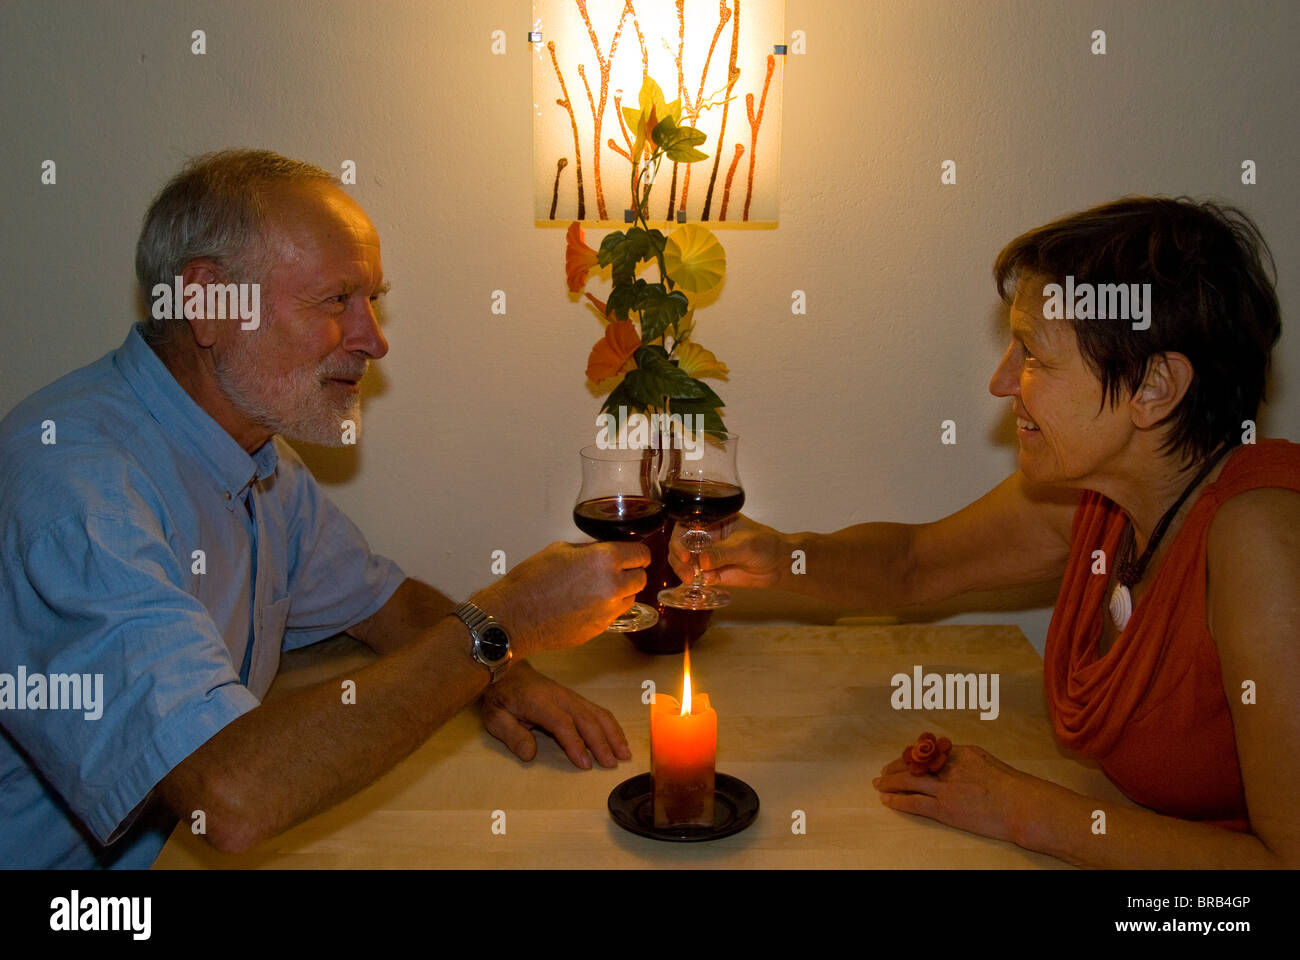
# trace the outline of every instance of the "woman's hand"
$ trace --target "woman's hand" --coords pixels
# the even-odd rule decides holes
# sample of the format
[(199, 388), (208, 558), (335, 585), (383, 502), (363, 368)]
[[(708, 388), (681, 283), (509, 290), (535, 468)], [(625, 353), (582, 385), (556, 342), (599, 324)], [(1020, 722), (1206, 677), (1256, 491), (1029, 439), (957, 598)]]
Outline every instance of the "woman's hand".
[[(782, 574), (790, 568), (791, 552), (782, 533), (738, 514), (720, 524), (705, 528), (713, 536), (714, 544), (699, 554), (704, 583), (740, 587), (778, 587)], [(678, 523), (674, 529), (670, 543), (669, 560), (674, 570), (685, 583), (691, 583), (693, 576), (691, 553), (681, 544), (681, 536), (688, 528)]]
[(1002, 840), (1016, 842), (1017, 825), (1031, 785), (1042, 781), (1009, 766), (977, 746), (953, 745), (945, 766), (935, 774), (912, 775), (901, 758), (891, 761), (871, 783), (880, 791), (881, 802), (892, 809), (928, 817), (961, 829)]

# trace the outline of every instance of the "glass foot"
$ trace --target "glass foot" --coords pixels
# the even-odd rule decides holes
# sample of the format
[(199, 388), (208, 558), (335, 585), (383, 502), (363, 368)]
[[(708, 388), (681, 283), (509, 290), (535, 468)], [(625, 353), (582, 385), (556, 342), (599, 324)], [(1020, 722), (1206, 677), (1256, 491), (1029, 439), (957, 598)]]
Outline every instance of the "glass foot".
[(657, 601), (672, 608), (691, 610), (712, 610), (728, 605), (731, 601), (730, 595), (723, 590), (705, 586), (683, 585), (662, 591), (658, 594)]
[(641, 603), (635, 603), (629, 610), (615, 619), (607, 629), (608, 632), (621, 633), (628, 633), (643, 630), (653, 626), (659, 622), (659, 613), (653, 608)]

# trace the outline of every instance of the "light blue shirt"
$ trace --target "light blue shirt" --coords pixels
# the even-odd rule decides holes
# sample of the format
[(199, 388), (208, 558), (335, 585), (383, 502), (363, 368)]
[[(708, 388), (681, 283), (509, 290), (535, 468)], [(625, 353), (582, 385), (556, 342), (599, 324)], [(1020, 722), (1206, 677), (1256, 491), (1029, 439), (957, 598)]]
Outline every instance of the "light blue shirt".
[[(251, 456), (188, 396), (135, 328), (119, 350), (61, 378), (18, 404), (0, 425), (0, 867), (149, 867), (176, 821), (150, 793), (169, 771), (235, 718), (258, 706), (276, 674), (280, 654), (342, 632), (379, 610), (405, 578), (395, 562), (372, 553), (360, 531), (330, 502), (290, 446), (274, 437)], [(50, 709), (72, 701), (67, 685), (56, 704), (52, 676), (102, 674), (102, 716), (84, 709)], [(28, 690), (15, 690), (24, 674)]]

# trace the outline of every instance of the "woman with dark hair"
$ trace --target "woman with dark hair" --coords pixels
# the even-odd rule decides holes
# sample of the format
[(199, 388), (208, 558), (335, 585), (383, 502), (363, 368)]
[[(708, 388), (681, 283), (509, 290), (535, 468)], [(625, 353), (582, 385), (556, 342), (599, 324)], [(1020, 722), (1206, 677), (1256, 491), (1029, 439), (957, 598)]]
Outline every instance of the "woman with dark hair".
[[(1280, 321), (1267, 246), (1249, 218), (1235, 209), (1183, 199), (1126, 198), (1053, 221), (1012, 241), (997, 258), (994, 277), (1009, 308), (1011, 342), (990, 383), (991, 393), (1010, 399), (1018, 424), (1019, 470), (986, 495), (949, 517), (927, 524), (866, 523), (828, 534), (783, 534), (741, 516), (700, 562), (709, 580), (729, 585), (776, 587), (879, 610), (929, 603), (964, 593), (1062, 579), (1044, 653), (1048, 708), (1060, 743), (1100, 763), (1109, 778), (1145, 809), (1109, 811), (1104, 844), (1089, 830), (1096, 801), (1014, 769), (975, 746), (955, 746), (939, 772), (917, 775), (895, 759), (874, 782), (884, 804), (1092, 867), (1300, 866), (1300, 644), (1300, 444), (1255, 437), (1255, 419)], [(807, 574), (789, 573), (793, 549), (805, 550)]]

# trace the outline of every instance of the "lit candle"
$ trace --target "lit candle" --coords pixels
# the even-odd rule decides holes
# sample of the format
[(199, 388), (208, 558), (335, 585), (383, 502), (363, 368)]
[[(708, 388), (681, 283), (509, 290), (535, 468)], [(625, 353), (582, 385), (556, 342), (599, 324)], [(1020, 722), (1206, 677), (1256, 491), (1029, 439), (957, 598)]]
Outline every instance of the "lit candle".
[(708, 694), (698, 693), (692, 696), (688, 651), (684, 663), (683, 697), (680, 703), (670, 695), (657, 693), (651, 709), (651, 757), (656, 828), (687, 826), (713, 826), (717, 727), (717, 714), (711, 707)]

